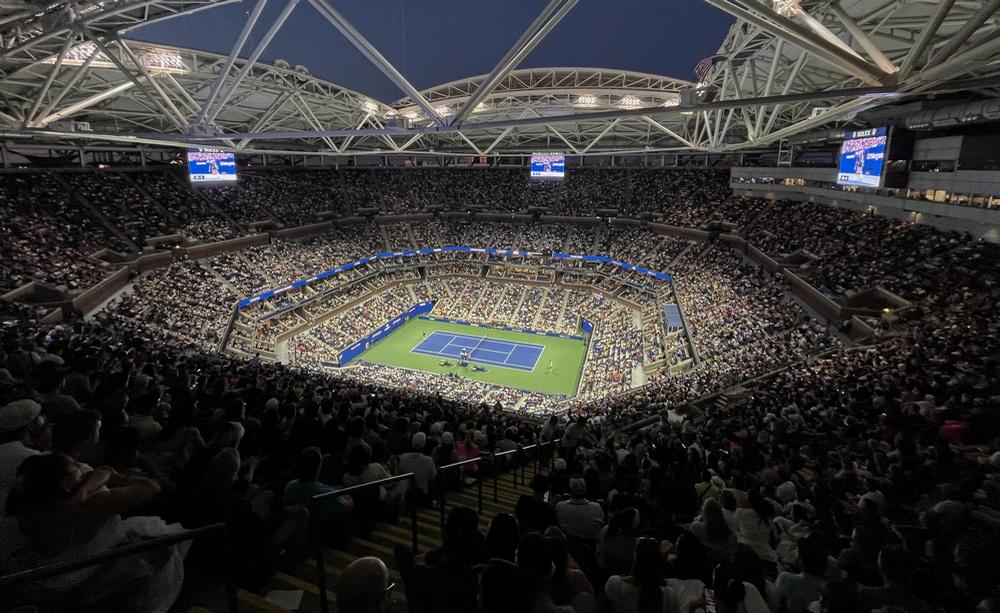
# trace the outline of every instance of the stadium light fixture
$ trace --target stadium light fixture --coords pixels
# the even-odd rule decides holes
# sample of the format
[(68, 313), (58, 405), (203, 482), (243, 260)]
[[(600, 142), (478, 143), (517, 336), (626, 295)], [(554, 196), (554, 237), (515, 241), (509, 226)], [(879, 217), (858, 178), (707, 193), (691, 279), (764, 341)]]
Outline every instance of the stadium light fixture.
[(645, 106), (644, 102), (639, 98), (635, 96), (631, 95), (627, 95), (620, 99), (618, 105), (621, 108), (628, 109), (632, 109), (641, 108)]
[(576, 105), (585, 106), (596, 106), (597, 102), (596, 96), (589, 94), (585, 94), (578, 96), (575, 102)]
[(799, 0), (774, 0), (772, 4), (775, 11), (784, 16), (795, 16), (802, 13), (802, 9)]

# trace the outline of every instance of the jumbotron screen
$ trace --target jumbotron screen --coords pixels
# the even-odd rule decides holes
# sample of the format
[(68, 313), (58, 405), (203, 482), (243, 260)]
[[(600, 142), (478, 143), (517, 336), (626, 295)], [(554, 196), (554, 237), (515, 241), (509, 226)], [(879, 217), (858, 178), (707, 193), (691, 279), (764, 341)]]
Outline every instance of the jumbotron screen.
[(560, 179), (565, 177), (565, 156), (561, 153), (535, 153), (531, 155), (530, 170), (530, 176), (533, 178), (549, 178)]
[(865, 187), (877, 187), (881, 186), (887, 141), (887, 129), (882, 127), (865, 130), (849, 132), (840, 150), (839, 165), (837, 180), (837, 184)]
[(227, 182), (237, 181), (237, 173), (235, 153), (216, 149), (199, 148), (188, 150), (188, 162), (189, 178), (192, 183), (201, 183), (222, 181)]

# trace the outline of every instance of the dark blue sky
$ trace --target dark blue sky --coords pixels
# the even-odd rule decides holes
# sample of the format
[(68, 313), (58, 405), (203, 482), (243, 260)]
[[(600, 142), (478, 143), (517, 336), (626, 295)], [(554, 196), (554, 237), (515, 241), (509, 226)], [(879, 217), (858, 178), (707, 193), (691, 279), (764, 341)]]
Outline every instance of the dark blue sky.
[[(331, 0), (334, 5), (419, 89), (489, 71), (543, 8), (546, 0)], [(693, 80), (692, 68), (699, 59), (716, 51), (733, 19), (700, 0), (582, 0), (523, 62), (520, 67), (571, 66), (617, 68), (655, 73)], [(294, 66), (301, 63), (315, 75), (389, 103), (403, 95), (305, 0), (301, 2), (264, 54), (264, 62), (282, 58)], [(228, 54), (255, 1), (244, 1), (169, 20), (130, 32), (128, 37)], [(284, 5), (284, 0), (271, 0), (242, 55), (247, 55)]]

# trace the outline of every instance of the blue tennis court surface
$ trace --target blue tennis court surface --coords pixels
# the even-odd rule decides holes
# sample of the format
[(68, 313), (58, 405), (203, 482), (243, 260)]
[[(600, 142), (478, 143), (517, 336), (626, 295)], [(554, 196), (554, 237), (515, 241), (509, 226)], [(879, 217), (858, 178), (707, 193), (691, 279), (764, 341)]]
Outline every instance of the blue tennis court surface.
[(529, 372), (533, 371), (545, 346), (490, 338), (485, 336), (475, 336), (439, 331), (435, 331), (420, 342), (411, 352), (447, 358), (458, 358), (463, 349), (469, 352), (469, 361)]

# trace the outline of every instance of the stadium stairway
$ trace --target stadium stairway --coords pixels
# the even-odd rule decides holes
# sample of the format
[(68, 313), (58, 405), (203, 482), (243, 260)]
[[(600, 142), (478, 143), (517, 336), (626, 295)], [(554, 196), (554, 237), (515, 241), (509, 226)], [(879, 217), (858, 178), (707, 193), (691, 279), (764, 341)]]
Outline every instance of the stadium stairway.
[[(384, 561), (389, 569), (389, 580), (397, 584), (391, 595), (387, 613), (407, 613), (405, 591), (395, 557), (396, 546), (408, 549), (413, 545), (410, 514), (406, 512), (396, 524), (378, 523), (372, 533), (365, 538), (355, 537), (343, 548), (325, 547), (326, 583), (331, 612), (335, 612), (335, 592), (342, 570), (351, 562), (363, 556), (375, 556)], [(266, 588), (259, 594), (240, 589), (236, 594), (240, 613), (286, 613), (292, 611), (303, 613), (317, 613), (321, 611), (317, 575), (317, 563), (310, 550), (309, 556), (292, 568), (283, 568), (274, 574)], [(496, 501), (494, 501), (494, 479), (490, 475), (482, 479), (483, 512), (479, 514), (480, 531), (485, 535), (493, 518), (500, 513), (512, 513), (519, 496), (532, 493), (529, 486), (535, 473), (531, 462), (513, 472), (501, 473), (496, 480)], [(432, 509), (418, 509), (417, 516), (418, 553), (422, 554), (441, 546), (442, 514), (439, 507)], [(450, 490), (446, 492), (444, 513), (457, 506), (465, 506), (478, 510), (478, 488), (474, 483), (460, 491)], [(190, 613), (223, 613), (228, 610), (224, 601), (224, 595), (220, 594), (210, 602), (198, 600), (198, 606), (182, 604), (174, 610)], [(298, 609), (285, 609), (266, 597), (274, 591), (301, 592), (302, 597)], [(539, 466), (539, 472), (544, 472), (546, 468)]]

